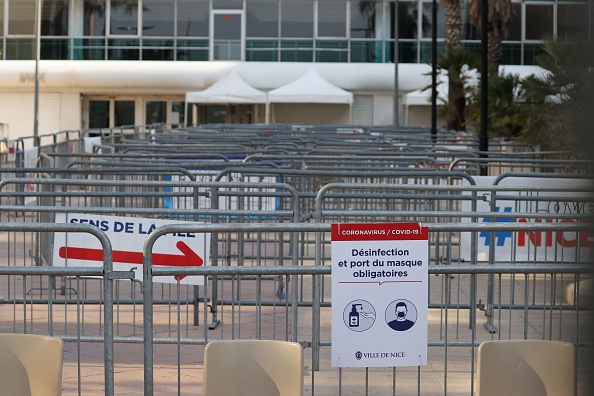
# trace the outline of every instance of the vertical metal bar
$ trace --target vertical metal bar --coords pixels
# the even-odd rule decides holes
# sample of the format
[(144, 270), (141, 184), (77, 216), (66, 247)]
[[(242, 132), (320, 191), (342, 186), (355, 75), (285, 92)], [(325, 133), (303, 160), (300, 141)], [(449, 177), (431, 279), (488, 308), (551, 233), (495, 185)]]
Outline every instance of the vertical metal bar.
[[(484, 325), (485, 327), (490, 333), (494, 333), (496, 331), (493, 325), (493, 303), (494, 295), (493, 297), (494, 287), (494, 274), (488, 274), (487, 296), (486, 311), (487, 321)], [(489, 234), (489, 260), (488, 265), (495, 265), (495, 247), (496, 233), (492, 230)], [(495, 214), (496, 210), (496, 191), (491, 192), (490, 212)], [(496, 221), (495, 217), (490, 217), (492, 223)]]
[[(474, 395), (475, 359), (475, 352), (476, 330), (476, 315), (472, 315), (473, 321), (470, 325), (471, 333), (471, 360), (470, 364), (471, 370), (471, 377), (470, 375), (471, 386), (470, 393)], [(471, 312), (476, 312), (476, 300), (471, 298), (470, 305)], [(470, 274), (471, 281), (471, 285), (476, 285), (476, 274)]]
[(392, 367), (392, 375), (393, 379), (392, 384), (392, 396), (395, 396), (396, 394), (396, 367)]
[(35, 76), (34, 99), (34, 125), (33, 129), (34, 137), (34, 146), (38, 147), (40, 146), (39, 129), (39, 72), (40, 50), (41, 8), (41, 0), (36, 0), (36, 11), (35, 15), (36, 19), (36, 46), (35, 69)]
[(369, 368), (367, 367), (365, 367), (365, 395), (368, 396), (369, 394)]
[(448, 307), (450, 303), (450, 274), (444, 275), (445, 279), (445, 327), (444, 334), (445, 332), (444, 353), (444, 394), (448, 395), (447, 394), (447, 383), (448, 361), (448, 340), (449, 342), (448, 333), (448, 318), (449, 312)]
[(431, 82), (432, 86), (431, 97), (431, 138), (433, 143), (436, 143), (437, 139), (437, 0), (432, 0), (432, 40), (431, 61), (432, 65)]
[[(77, 316), (77, 340), (76, 344), (77, 348), (77, 381), (78, 395), (80, 396), (82, 391), (82, 382), (81, 359), (81, 325), (80, 327), (81, 319), (81, 309), (80, 296), (77, 292), (77, 302), (76, 300), (77, 310), (76, 314)], [(80, 290), (80, 277), (78, 277), (76, 282), (77, 286), (77, 290)]]
[(181, 312), (180, 314), (181, 306), (181, 302), (180, 289), (181, 285), (179, 277), (177, 280), (176, 289), (177, 293), (176, 297), (177, 301), (177, 384), (178, 396), (182, 395), (181, 394)]
[(143, 311), (144, 331), (143, 335), (144, 339), (144, 396), (153, 396), (153, 295), (152, 274), (151, 270), (152, 262), (152, 246), (148, 249), (144, 248), (143, 267)]
[[(482, 0), (481, 7), (481, 114), (480, 125), (479, 148), (481, 158), (487, 158), (488, 144), (488, 6), (488, 0)], [(488, 170), (487, 166), (483, 165), (480, 172), (482, 176), (486, 176), (488, 174)], [(494, 73), (498, 73), (495, 69)]]
[[(579, 358), (580, 350), (580, 294), (579, 290), (580, 280), (581, 274), (577, 273), (575, 277), (576, 281), (575, 282), (576, 288), (574, 292), (574, 304), (576, 308), (576, 332), (575, 336), (576, 341), (575, 346), (576, 344), (574, 359), (574, 367), (578, 367)], [(577, 384), (578, 376), (578, 371), (577, 368), (574, 372), (574, 384), (578, 385)], [(574, 396), (577, 395), (577, 391), (578, 387), (574, 385)]]
[(417, 395), (420, 396), (421, 396), (421, 366), (417, 366)]
[(399, 45), (398, 41), (399, 37), (399, 25), (398, 21), (399, 15), (398, 5), (398, 0), (394, 1), (394, 18), (393, 23), (394, 35), (393, 33), (394, 39), (393, 62), (394, 62), (394, 106), (393, 123), (396, 128), (398, 128), (400, 123), (399, 118), (399, 72), (398, 68), (399, 64)]
[(338, 395), (341, 396), (342, 396), (342, 367), (339, 367), (339, 376), (338, 381), (339, 379), (338, 387), (339, 387), (338, 391)]
[(105, 375), (105, 396), (114, 396), (114, 352), (113, 313), (113, 281), (110, 277), (113, 270), (113, 259), (112, 248), (108, 238), (102, 234), (105, 239), (101, 241), (103, 246), (104, 288), (103, 286), (105, 299), (104, 304), (104, 353)]
[(529, 293), (529, 276), (528, 274), (524, 274), (524, 280), (525, 284), (524, 291), (524, 335), (523, 333), (524, 339), (527, 339), (528, 333), (528, 315)]
[(262, 276), (257, 276), (256, 281), (256, 338), (261, 340), (262, 334), (262, 323), (261, 325), (262, 319)]
[[(320, 300), (320, 275), (312, 275), (312, 327), (313, 325), (312, 334), (312, 370), (316, 371), (319, 370), (320, 348), (320, 309), (321, 305)], [(322, 265), (321, 260), (322, 255), (321, 236), (321, 232), (315, 232), (315, 265)]]

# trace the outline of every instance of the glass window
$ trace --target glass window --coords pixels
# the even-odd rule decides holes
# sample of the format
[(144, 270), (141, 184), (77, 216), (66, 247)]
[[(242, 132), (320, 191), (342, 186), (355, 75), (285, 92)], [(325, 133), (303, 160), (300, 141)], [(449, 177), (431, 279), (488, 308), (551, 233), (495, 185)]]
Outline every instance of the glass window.
[(105, 6), (106, 8), (105, 0), (85, 0), (83, 5), (84, 9), (84, 36), (105, 36)]
[(40, 59), (63, 60), (68, 60), (69, 50), (69, 42), (68, 38), (57, 38), (47, 39), (43, 38), (40, 42)]
[(215, 14), (213, 20), (214, 27), (213, 32), (213, 60), (241, 60), (241, 39), (242, 25), (241, 14), (235, 13), (223, 13), (225, 12)]
[[(422, 22), (423, 38), (432, 38), (432, 3), (426, 2), (422, 4)], [(437, 38), (444, 38), (446, 29), (445, 26), (446, 23), (445, 8), (441, 3), (437, 3)]]
[(216, 9), (243, 9), (243, 0), (215, 0), (211, 3), (213, 3), (213, 8)]
[(167, 119), (166, 120), (167, 114), (167, 101), (147, 101), (145, 107), (146, 111), (145, 118), (146, 121), (145, 124), (166, 123)]
[(68, 36), (68, 0), (46, 0), (42, 2), (41, 25), (41, 35), (58, 36)]
[(89, 128), (109, 128), (109, 100), (90, 100), (89, 103)]
[(143, 0), (142, 17), (143, 22), (142, 24), (143, 36), (161, 36), (170, 37), (174, 35), (174, 2), (167, 0)]
[(415, 41), (413, 42), (399, 42), (399, 63), (417, 63), (417, 42)]
[(416, 2), (409, 2), (399, 1), (398, 14), (399, 18), (398, 22), (399, 38), (407, 39), (418, 38), (418, 7)]
[(10, 60), (26, 60), (35, 59), (36, 55), (36, 42), (34, 38), (20, 38), (12, 39), (8, 38), (6, 41), (6, 45), (4, 49), (4, 55), (5, 59)]
[(544, 33), (553, 33), (553, 5), (537, 4), (526, 4), (526, 19), (525, 24), (526, 40), (542, 40)]
[(111, 0), (110, 19), (110, 34), (115, 35), (138, 35), (138, 0)]
[(177, 35), (181, 37), (208, 37), (209, 33), (209, 0), (178, 0), (177, 7)]
[(523, 65), (536, 65), (536, 57), (544, 52), (542, 44), (533, 44), (526, 43), (524, 46), (524, 54)]
[(201, 110), (202, 110), (201, 114), (202, 116), (200, 122), (205, 124), (218, 123), (226, 123), (227, 109), (227, 105), (203, 105)]
[(233, 124), (248, 124), (252, 123), (253, 114), (252, 105), (233, 105), (233, 104), (229, 106), (229, 122)]
[(286, 62), (313, 62), (313, 40), (283, 40), (281, 43), (281, 61)]
[(588, 4), (563, 4), (559, 3), (557, 7), (557, 35), (568, 34), (580, 34), (587, 37), (588, 33)]
[[(1, 38), (4, 34), (4, 0), (0, 0), (0, 36)], [(0, 60), (2, 57), (0, 52), (0, 54)], [(1, 51), (1, 46), (0, 49)]]
[(521, 57), (522, 49), (522, 45), (519, 43), (508, 43), (503, 45), (503, 64), (508, 65), (521, 65), (522, 61), (522, 55)]
[(503, 39), (513, 41), (521, 41), (522, 23), (522, 7), (521, 3), (513, 3), (514, 13), (511, 21), (508, 27), (508, 33), (506, 38)]
[(346, 40), (325, 40), (323, 41), (318, 41), (316, 49), (316, 62), (343, 62), (343, 63), (348, 61), (348, 45)]
[(246, 40), (246, 61), (267, 61), (269, 62), (278, 60), (278, 46), (279, 44), (277, 40)]
[(132, 100), (118, 100), (114, 102), (114, 127), (135, 125), (135, 102)]
[(350, 62), (354, 63), (363, 62), (372, 63), (381, 62), (382, 56), (382, 49), (381, 42), (376, 40), (355, 40), (350, 43), (351, 50), (350, 55)]
[(8, 35), (34, 35), (36, 26), (35, 22), (36, 6), (36, 0), (19, 0), (17, 1), (11, 1), (8, 3), (9, 7), (8, 13), (9, 17)]
[(172, 101), (171, 123), (172, 127), (176, 128), (184, 124), (185, 116), (185, 102), (177, 101)]
[(351, 17), (350, 32), (351, 38), (375, 38), (376, 18), (381, 14), (377, 8), (377, 7), (382, 5), (371, 1), (351, 1)]
[(279, 1), (251, 0), (246, 3), (246, 33), (247, 37), (278, 37)]
[[(143, 47), (142, 52), (142, 60), (168, 61), (173, 61), (174, 54), (173, 45), (170, 43), (169, 47), (161, 48), (155, 48)], [(166, 45), (165, 43), (162, 45)]]
[(290, 37), (313, 37), (313, 6), (314, 2), (309, 0), (304, 1), (296, 0), (289, 0), (281, 2), (281, 36), (285, 38)]
[(329, 0), (318, 0), (318, 31), (317, 33), (318, 37), (346, 37), (346, 3), (341, 1)]

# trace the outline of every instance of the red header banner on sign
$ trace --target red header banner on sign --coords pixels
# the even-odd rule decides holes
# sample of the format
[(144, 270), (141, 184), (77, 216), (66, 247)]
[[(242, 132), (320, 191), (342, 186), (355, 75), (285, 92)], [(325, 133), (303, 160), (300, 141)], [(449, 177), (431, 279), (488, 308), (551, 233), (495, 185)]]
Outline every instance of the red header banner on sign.
[(351, 223), (343, 224), (338, 223), (331, 226), (331, 237), (332, 241), (367, 241), (390, 240), (428, 240), (428, 228), (422, 226), (418, 223), (363, 223), (355, 224)]

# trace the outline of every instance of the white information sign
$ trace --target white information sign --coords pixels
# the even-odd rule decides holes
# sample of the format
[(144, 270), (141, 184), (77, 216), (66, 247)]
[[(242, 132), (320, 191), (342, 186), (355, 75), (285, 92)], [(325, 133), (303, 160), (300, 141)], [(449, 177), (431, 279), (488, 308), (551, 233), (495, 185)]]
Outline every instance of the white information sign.
[[(39, 155), (39, 147), (32, 147), (24, 150), (24, 168), (36, 168)], [(37, 184), (27, 183), (24, 187), (26, 193), (34, 193), (33, 195), (25, 197), (24, 201), (25, 205), (37, 203), (37, 199), (35, 195), (34, 195), (37, 191)], [(30, 179), (35, 178), (36, 174), (33, 172), (26, 172), (25, 177)]]
[[(149, 234), (155, 229), (163, 225), (180, 224), (188, 224), (188, 222), (165, 220), (110, 216), (101, 216), (86, 214), (76, 214), (56, 213), (56, 223), (89, 224), (94, 225), (107, 235), (112, 245), (114, 271), (129, 271), (135, 267), (135, 278), (142, 281), (143, 249), (144, 243)], [(158, 238), (153, 248), (153, 265), (170, 266), (201, 266), (207, 264), (210, 250), (210, 234), (178, 233), (172, 233)], [(55, 233), (54, 240), (53, 266), (103, 266), (103, 251), (101, 245), (96, 237), (87, 233)], [(181, 284), (204, 285), (204, 278), (200, 276), (180, 276), (179, 280)], [(178, 283), (178, 277), (155, 277), (153, 282), (166, 283)]]
[[(519, 192), (507, 191), (501, 193), (506, 199), (498, 198), (495, 205), (495, 213), (493, 217), (479, 218), (478, 223), (541, 223), (574, 223), (585, 220), (578, 220), (572, 216), (593, 215), (594, 206), (590, 198), (590, 193), (576, 190), (590, 188), (589, 179), (509, 177), (501, 180), (498, 186), (509, 187), (518, 187)], [(589, 262), (594, 246), (594, 237), (591, 231), (573, 232), (537, 231), (523, 231), (515, 233), (508, 231), (497, 231), (492, 242), (490, 232), (479, 232), (476, 243), (477, 257), (479, 261), (488, 261), (490, 247), (495, 249), (495, 256), (497, 261), (525, 261), (529, 262), (548, 261), (576, 263), (575, 262)], [(461, 257), (471, 262), (471, 233), (461, 233)], [(492, 198), (489, 192), (476, 192), (481, 199), (476, 202), (478, 212), (490, 212)], [(478, 186), (492, 186), (496, 177), (478, 176), (473, 178)], [(547, 188), (551, 191), (528, 192), (519, 190), (530, 187)], [(462, 202), (462, 212), (472, 211), (471, 200)], [(497, 217), (496, 213), (511, 213), (519, 214), (518, 218)], [(532, 213), (541, 214), (543, 218), (523, 218), (522, 213)], [(566, 217), (562, 219), (546, 219), (547, 214), (561, 214)], [(470, 223), (470, 218), (464, 220)]]
[(15, 161), (16, 157), (16, 144), (15, 140), (7, 140), (7, 148), (8, 152), (7, 157), (7, 161)]
[(85, 137), (84, 140), (84, 149), (86, 153), (94, 153), (94, 147), (100, 145), (101, 145), (101, 137)]
[(331, 249), (332, 263), (332, 367), (386, 367), (427, 365), (428, 317), (428, 229), (416, 223), (377, 223), (373, 224), (333, 224)]

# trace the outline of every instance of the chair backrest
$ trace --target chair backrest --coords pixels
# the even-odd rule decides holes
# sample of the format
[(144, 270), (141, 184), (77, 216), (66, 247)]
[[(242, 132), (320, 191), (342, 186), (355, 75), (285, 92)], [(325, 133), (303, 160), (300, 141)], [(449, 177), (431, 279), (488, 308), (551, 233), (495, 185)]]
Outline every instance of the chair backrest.
[(0, 394), (7, 396), (61, 396), (62, 386), (63, 344), (62, 339), (46, 336), (27, 334), (0, 334)]
[(559, 341), (533, 340), (501, 340), (484, 342), (479, 346), (478, 353), (477, 388), (477, 396), (505, 395), (510, 396), (535, 396), (539, 395), (556, 396), (569, 396), (574, 395), (575, 387), (575, 354), (573, 344)]
[(215, 341), (207, 344), (204, 353), (203, 396), (251, 396), (255, 395), (266, 396), (303, 396), (303, 349), (299, 343), (268, 340), (232, 340), (228, 341)]

